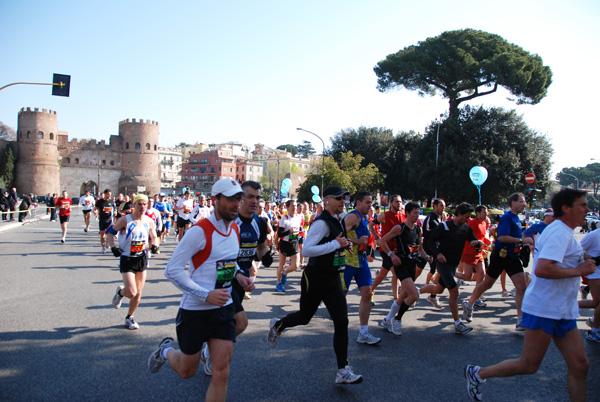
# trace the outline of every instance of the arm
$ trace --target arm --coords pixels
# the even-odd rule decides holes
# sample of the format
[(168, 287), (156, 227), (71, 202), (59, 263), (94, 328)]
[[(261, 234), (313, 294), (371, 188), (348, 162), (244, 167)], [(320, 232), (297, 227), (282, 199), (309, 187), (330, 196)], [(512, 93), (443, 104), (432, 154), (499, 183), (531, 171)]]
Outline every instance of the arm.
[(107, 230), (106, 233), (106, 239), (111, 249), (116, 247), (114, 242), (115, 236), (114, 238), (114, 233), (117, 233), (122, 230), (125, 229), (126, 225), (127, 219), (126, 217), (121, 217), (118, 221), (108, 228), (113, 230)]
[(367, 225), (370, 231), (373, 235), (376, 240), (379, 240), (379, 236), (376, 230), (375, 231), (375, 226), (379, 224), (382, 225), (385, 223), (385, 214), (381, 213)]
[[(348, 233), (356, 228), (360, 223), (358, 215), (354, 213), (346, 215), (343, 221), (344, 226), (345, 224), (346, 233)], [(367, 244), (368, 240), (368, 236), (365, 235), (358, 239), (348, 238), (348, 241), (354, 244), (359, 245)]]
[(428, 242), (429, 249), (432, 251), (433, 255), (439, 262), (444, 263), (446, 262), (445, 256), (441, 252), (437, 244), (437, 242), (441, 240), (443, 234), (444, 228), (443, 224), (439, 224), (434, 230), (430, 236)]
[(395, 225), (392, 229), (377, 242), (381, 250), (387, 254), (391, 259), (395, 266), (401, 265), (401, 261), (399, 257), (392, 251), (390, 249), (387, 243), (395, 238), (400, 235), (402, 229), (400, 225)]
[(326, 222), (322, 220), (318, 220), (313, 223), (304, 242), (304, 246), (302, 252), (305, 257), (315, 257), (333, 252), (340, 248), (340, 243), (334, 239), (327, 243), (319, 245), (318, 244), (321, 239), (329, 234), (329, 229)]
[(543, 258), (539, 258), (534, 271), (537, 277), (549, 279), (559, 279), (583, 276), (591, 275), (595, 270), (595, 264), (594, 260), (586, 260), (573, 269), (571, 268), (563, 268), (558, 266), (555, 261)]

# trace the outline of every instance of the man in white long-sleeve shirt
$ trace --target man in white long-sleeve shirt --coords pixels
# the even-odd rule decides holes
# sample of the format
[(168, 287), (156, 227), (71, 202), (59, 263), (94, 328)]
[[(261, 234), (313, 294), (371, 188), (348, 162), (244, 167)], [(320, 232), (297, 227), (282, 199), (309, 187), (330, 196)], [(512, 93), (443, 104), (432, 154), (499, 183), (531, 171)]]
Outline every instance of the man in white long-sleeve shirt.
[[(208, 342), (212, 365), (212, 378), (206, 394), (206, 400), (225, 401), (229, 371), (229, 363), (233, 355), (233, 343), (235, 339), (235, 331), (234, 310), (231, 297), (231, 285), (234, 277), (249, 292), (255, 288), (250, 279), (243, 275), (236, 262), (239, 249), (239, 229), (233, 220), (237, 217), (238, 206), (243, 191), (236, 181), (228, 179), (221, 179), (214, 184), (211, 194), (215, 207), (214, 214), (191, 227), (174, 252), (165, 270), (165, 276), (184, 292), (176, 322), (177, 336), (180, 350), (173, 349), (173, 338), (164, 338), (158, 348), (149, 358), (148, 365), (151, 372), (155, 374), (166, 361), (183, 378), (191, 378), (196, 374), (201, 358), (201, 349), (204, 342)], [(185, 267), (189, 262), (189, 277), (185, 272)]]

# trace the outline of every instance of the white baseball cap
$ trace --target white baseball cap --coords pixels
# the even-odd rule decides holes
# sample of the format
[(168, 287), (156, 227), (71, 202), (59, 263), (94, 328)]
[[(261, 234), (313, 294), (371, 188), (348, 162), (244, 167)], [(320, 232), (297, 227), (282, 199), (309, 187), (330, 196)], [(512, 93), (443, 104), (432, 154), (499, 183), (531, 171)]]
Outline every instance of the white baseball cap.
[(211, 192), (211, 196), (217, 196), (218, 194), (222, 194), (227, 197), (230, 197), (243, 192), (241, 187), (235, 180), (231, 179), (219, 179), (213, 186)]

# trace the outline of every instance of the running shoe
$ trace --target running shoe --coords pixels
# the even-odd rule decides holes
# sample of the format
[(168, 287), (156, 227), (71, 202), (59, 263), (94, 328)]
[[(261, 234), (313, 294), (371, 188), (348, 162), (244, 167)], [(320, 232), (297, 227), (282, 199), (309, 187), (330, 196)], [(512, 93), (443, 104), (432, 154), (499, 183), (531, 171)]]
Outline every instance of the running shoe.
[(487, 300), (487, 298), (483, 296), (481, 296), (480, 299), (482, 302), (486, 302)]
[(461, 322), (457, 325), (455, 325), (455, 333), (462, 335), (464, 335), (472, 331), (474, 329), (471, 327), (467, 326)]
[(131, 317), (126, 317), (125, 320), (124, 326), (130, 330), (135, 330), (139, 329), (139, 325), (135, 321), (133, 316), (129, 316)]
[(371, 294), (371, 296), (370, 305), (373, 306), (375, 305), (374, 296), (375, 293), (374, 290)]
[(373, 335), (368, 332), (364, 334), (359, 333), (357, 339), (357, 343), (373, 345), (379, 343), (381, 340), (381, 338), (373, 336)]
[(286, 284), (287, 279), (287, 275), (283, 274), (282, 273), (281, 280), (281, 284), (284, 285)]
[(337, 371), (335, 383), (338, 384), (358, 384), (362, 382), (363, 378), (361, 375), (355, 374), (350, 366), (344, 366), (346, 367)]
[(464, 300), (462, 304), (463, 308), (463, 319), (468, 322), (472, 322), (473, 312), (473, 307), (469, 304), (468, 300)]
[(251, 295), (250, 292), (245, 292), (244, 297), (245, 300), (247, 300), (251, 299)]
[(480, 380), (477, 375), (480, 369), (480, 366), (466, 365), (464, 372), (465, 377), (467, 380), (467, 388), (469, 395), (473, 400), (478, 401), (482, 401), (482, 394), (480, 389), (480, 385), (486, 382), (486, 380)]
[(591, 317), (586, 320), (586, 325), (591, 328), (593, 327), (593, 317)]
[(390, 321), (385, 318), (378, 324), (378, 325), (383, 328), (389, 330), (387, 331), (392, 332), (392, 326), (391, 321)]
[(115, 309), (116, 309), (120, 308), (123, 296), (122, 296), (118, 293), (125, 288), (122, 286), (118, 286), (114, 296), (113, 295), (112, 304)]
[(391, 332), (396, 335), (398, 336), (402, 336), (401, 320), (393, 319), (391, 321)]
[(486, 303), (480, 299), (475, 302), (474, 307), (483, 308), (487, 306), (487, 303)]
[(87, 234), (88, 230), (87, 228), (86, 228), (84, 228), (84, 232), (86, 232)]
[(279, 335), (275, 329), (275, 325), (278, 321), (278, 319), (276, 318), (272, 318), (269, 325), (269, 329), (267, 337), (267, 342), (270, 347), (274, 348), (277, 344), (278, 339)]
[(205, 342), (201, 350), (200, 360), (202, 363), (204, 367), (204, 371), (207, 376), (212, 376), (212, 363), (210, 357), (208, 346), (209, 345)]
[(521, 332), (526, 330), (526, 327), (522, 325), (522, 318), (517, 318), (517, 322), (515, 327), (515, 331), (517, 331)]
[(586, 338), (587, 340), (592, 341), (598, 343), (600, 343), (600, 332), (595, 332), (591, 330), (587, 332)]
[(106, 248), (104, 247), (102, 247), (101, 253), (104, 254), (106, 253)]
[(506, 290), (505, 289), (502, 293), (502, 297), (504, 298), (508, 298), (513, 296), (512, 293)]
[(276, 288), (277, 291), (281, 292), (285, 292), (285, 288), (284, 288), (282, 283), (277, 283)]
[(151, 373), (155, 373), (158, 372), (162, 365), (166, 363), (167, 359), (163, 358), (163, 351), (167, 348), (172, 348), (173, 338), (169, 337), (163, 339), (159, 345), (158, 349), (153, 352), (150, 356), (148, 360), (148, 367)]
[(587, 299), (590, 292), (589, 287), (586, 285), (581, 285), (580, 288), (580, 293), (582, 301)]
[(63, 237), (61, 240), (61, 243), (65, 243), (65, 239)]
[(463, 286), (464, 282), (464, 280), (462, 279), (457, 279), (456, 281), (457, 287), (461, 288), (459, 287)]
[(439, 302), (437, 297), (433, 297), (433, 295), (430, 295), (425, 299), (432, 304), (435, 308), (440, 309), (442, 308), (442, 306)]

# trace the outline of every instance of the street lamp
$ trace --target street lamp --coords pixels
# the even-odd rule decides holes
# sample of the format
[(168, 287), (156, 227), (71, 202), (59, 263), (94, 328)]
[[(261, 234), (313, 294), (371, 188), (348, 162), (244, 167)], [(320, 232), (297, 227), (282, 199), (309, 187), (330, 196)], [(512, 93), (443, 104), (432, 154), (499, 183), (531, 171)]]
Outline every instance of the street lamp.
[(579, 189), (579, 179), (575, 176), (571, 174), (567, 173), (566, 173), (563, 171), (561, 171), (560, 174), (562, 174), (570, 176), (574, 178), (575, 178), (576, 182), (576, 189)]
[(311, 134), (315, 136), (321, 140), (323, 146), (322, 159), (322, 168), (321, 177), (322, 181), (321, 186), (321, 197), (323, 197), (324, 185), (324, 174), (325, 156), (324, 151), (325, 153), (325, 147), (324, 142), (321, 137), (314, 133), (310, 131), (306, 130), (302, 128), (297, 128), (297, 130), (304, 131)]
[[(387, 174), (384, 173), (383, 176), (384, 181), (383, 184), (383, 195), (385, 198), (385, 179), (387, 178)], [(389, 196), (387, 200), (386, 200), (389, 205)], [(385, 213), (385, 206), (384, 204), (383, 210)]]
[[(439, 152), (439, 135), (441, 123), (441, 120), (438, 124), (437, 130), (436, 145), (436, 155), (435, 176), (435, 189), (434, 198), (437, 199), (437, 192), (438, 176), (438, 172)], [(443, 114), (440, 114), (440, 120), (443, 116)]]

